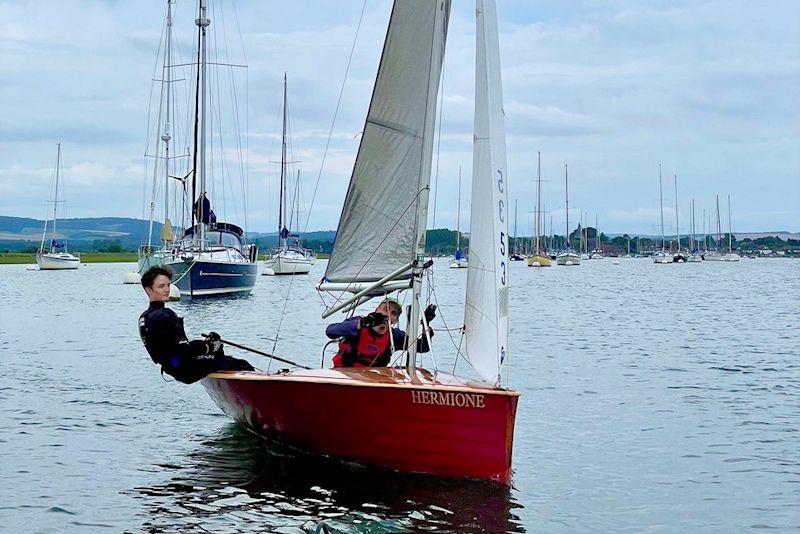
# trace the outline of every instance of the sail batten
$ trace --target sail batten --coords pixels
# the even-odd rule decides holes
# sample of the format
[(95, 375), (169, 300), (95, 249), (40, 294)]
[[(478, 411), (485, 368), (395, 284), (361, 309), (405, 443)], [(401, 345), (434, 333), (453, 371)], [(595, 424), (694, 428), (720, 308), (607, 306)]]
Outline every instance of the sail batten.
[(508, 229), (508, 180), (506, 170), (506, 153), (496, 9), (494, 0), (478, 0), (476, 13), (477, 31), (476, 82), (472, 198), (470, 221), (470, 241), (465, 313), (465, 350), (467, 359), (479, 375), (493, 385), (499, 385), (501, 367), (508, 354), (508, 270), (509, 252)]
[(411, 261), (423, 250), (437, 98), (451, 0), (404, 0), (394, 4), (362, 138), (339, 223), (335, 244), (323, 282), (342, 283), (377, 281)]

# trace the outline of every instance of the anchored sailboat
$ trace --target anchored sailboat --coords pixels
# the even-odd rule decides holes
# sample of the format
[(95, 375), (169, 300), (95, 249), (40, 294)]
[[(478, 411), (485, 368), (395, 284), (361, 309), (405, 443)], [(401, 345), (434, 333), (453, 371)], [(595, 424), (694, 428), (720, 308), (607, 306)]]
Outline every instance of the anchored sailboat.
[(566, 238), (564, 248), (557, 254), (556, 259), (557, 265), (571, 266), (580, 264), (580, 255), (573, 250), (569, 238), (570, 234), (569, 223), (569, 208), (568, 185), (568, 170), (566, 162), (565, 165), (565, 187), (566, 209)]
[(687, 260), (687, 254), (683, 253), (681, 242), (681, 236), (679, 228), (678, 202), (677, 179), (677, 174), (675, 174), (674, 177), (675, 205), (676, 230), (677, 238), (677, 246), (676, 251), (672, 259), (673, 263), (685, 263)]
[(656, 252), (653, 257), (654, 263), (659, 264), (663, 264), (672, 263), (672, 257), (667, 252), (665, 248), (664, 222), (663, 203), (663, 196), (662, 173), (661, 165), (659, 162), (659, 187), (660, 209), (660, 220), (661, 222), (660, 227), (661, 247), (660, 251)]
[(540, 245), (540, 236), (542, 235), (543, 219), (543, 214), (541, 208), (541, 153), (537, 151), (537, 176), (536, 199), (535, 234), (535, 250), (533, 255), (528, 258), (528, 266), (533, 267), (542, 267), (551, 266), (551, 259), (542, 252)]
[(468, 262), (461, 249), (460, 215), (461, 211), (460, 209), (461, 203), (461, 166), (459, 165), (457, 202), (456, 231), (456, 250), (453, 259), (450, 260), (449, 267), (454, 269), (461, 268), (467, 268)]
[(58, 270), (77, 269), (80, 264), (80, 258), (68, 252), (65, 239), (60, 243), (57, 239), (56, 227), (57, 219), (58, 204), (64, 201), (59, 201), (58, 197), (59, 187), (59, 180), (61, 172), (61, 143), (59, 142), (57, 146), (57, 160), (55, 170), (54, 187), (52, 237), (46, 246), (47, 222), (46, 220), (43, 231), (41, 244), (36, 256), (38, 265), (40, 270)]
[[(175, 0), (167, 0), (161, 76), (156, 82), (160, 83), (158, 110), (155, 132), (154, 154), (146, 154), (153, 160), (153, 180), (151, 196), (147, 242), (138, 249), (138, 273), (128, 273), (127, 280), (134, 281), (151, 266), (161, 265), (174, 258), (172, 248), (175, 240), (174, 230), (170, 216), (170, 180), (179, 180), (183, 185), (184, 177), (170, 176), (171, 160), (176, 158), (170, 154), (172, 135), (172, 115), (176, 112), (172, 101), (173, 89), (172, 40), (173, 24), (172, 11)], [(161, 246), (153, 246), (153, 228), (156, 215), (156, 195), (163, 185), (164, 209), (163, 224), (160, 236)]]
[(197, 298), (224, 296), (247, 295), (251, 293), (255, 285), (257, 274), (257, 246), (246, 244), (244, 229), (237, 225), (225, 222), (218, 222), (207, 194), (209, 166), (207, 162), (207, 140), (212, 112), (215, 123), (219, 122), (220, 108), (211, 109), (207, 94), (210, 83), (207, 77), (207, 36), (211, 22), (207, 13), (206, 0), (199, 0), (199, 16), (194, 20), (198, 30), (198, 46), (196, 60), (196, 92), (194, 116), (195, 131), (194, 136), (196, 143), (193, 157), (194, 167), (192, 173), (192, 198), (196, 199), (192, 209), (192, 225), (185, 230), (180, 240), (176, 243), (170, 259), (165, 263), (176, 273), (173, 282), (179, 289), (182, 297)]
[[(287, 77), (284, 72), (283, 109), (280, 182), (278, 236), (279, 242), (278, 246), (264, 263), (263, 275), (284, 275), (307, 274), (317, 259), (311, 250), (302, 247), (299, 234), (289, 231), (290, 219), (287, 201), (287, 184), (288, 180), (287, 165), (287, 119), (288, 111), (287, 88)], [(298, 170), (294, 202), (298, 212), (298, 217), (294, 224), (299, 225), (299, 194), (300, 178)]]
[(687, 262), (694, 263), (702, 262), (702, 257), (698, 249), (697, 232), (695, 214), (695, 205), (694, 198), (692, 198), (691, 211), (692, 222), (691, 225), (691, 231), (689, 241), (689, 247), (690, 253)]
[(714, 245), (714, 250), (709, 250), (704, 254), (703, 259), (706, 261), (724, 261), (723, 255), (719, 249), (721, 241), (721, 226), (719, 206), (719, 197), (717, 194), (716, 199), (716, 239)]
[(732, 248), (732, 224), (731, 219), (730, 198), (729, 194), (727, 198), (728, 202), (728, 217), (729, 221), (728, 244), (728, 253), (723, 256), (723, 260), (727, 262), (738, 262), (740, 259), (740, 255), (734, 252)]
[(596, 212), (596, 218), (595, 230), (596, 236), (595, 245), (595, 250), (590, 253), (590, 259), (603, 259), (606, 257), (603, 255), (602, 246), (601, 235), (599, 231), (599, 220)]
[[(397, 356), (407, 362), (404, 367), (319, 369), (305, 371), (216, 373), (203, 380), (203, 385), (224, 412), (255, 432), (308, 451), (402, 471), (485, 479), (510, 484), (514, 420), (519, 393), (500, 387), (501, 369), (508, 359), (508, 236), (505, 146), (495, 2), (478, 0), (477, 25), (478, 32), (470, 254), (464, 327), (466, 358), (484, 382), (465, 380), (443, 372), (419, 368), (415, 342), (428, 330), (421, 308), (423, 278), (433, 262), (423, 260), (435, 114), (450, 7), (450, 0), (398, 0), (394, 4), (366, 123), (340, 221), (333, 253), (320, 287), (321, 291), (349, 291), (352, 297), (325, 311), (325, 318), (343, 309), (351, 309), (366, 299), (403, 289), (412, 291), (407, 334), (412, 343)], [(335, 406), (342, 409), (320, 410), (320, 406)]]
[(526, 259), (524, 255), (520, 250), (520, 240), (518, 235), (517, 224), (517, 206), (518, 202), (515, 198), (514, 228), (514, 239), (511, 248), (510, 261), (523, 261)]

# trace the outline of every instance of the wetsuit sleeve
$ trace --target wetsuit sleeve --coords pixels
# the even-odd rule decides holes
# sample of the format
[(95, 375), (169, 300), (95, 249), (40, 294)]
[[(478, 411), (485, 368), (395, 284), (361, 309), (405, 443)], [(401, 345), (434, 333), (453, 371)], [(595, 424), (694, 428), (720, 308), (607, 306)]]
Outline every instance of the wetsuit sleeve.
[(358, 333), (358, 324), (360, 317), (352, 317), (340, 323), (336, 323), (329, 325), (326, 329), (326, 336), (331, 339), (335, 339), (343, 337), (357, 337)]

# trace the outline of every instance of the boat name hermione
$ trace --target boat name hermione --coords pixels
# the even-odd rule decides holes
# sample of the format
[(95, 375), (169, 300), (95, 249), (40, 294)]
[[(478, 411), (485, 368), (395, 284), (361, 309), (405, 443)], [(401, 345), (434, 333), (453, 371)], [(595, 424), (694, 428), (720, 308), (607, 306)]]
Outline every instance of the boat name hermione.
[(481, 394), (463, 393), (447, 392), (447, 393), (432, 391), (411, 391), (412, 404), (419, 404), (479, 408), (485, 408), (485, 397)]

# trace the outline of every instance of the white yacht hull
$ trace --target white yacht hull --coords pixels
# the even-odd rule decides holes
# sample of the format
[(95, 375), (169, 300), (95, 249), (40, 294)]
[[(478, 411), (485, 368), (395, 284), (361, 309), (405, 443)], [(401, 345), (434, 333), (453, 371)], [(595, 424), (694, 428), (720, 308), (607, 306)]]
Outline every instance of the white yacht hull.
[(293, 255), (286, 255), (278, 254), (267, 260), (263, 263), (264, 269), (261, 275), (285, 275), (308, 274), (314, 262), (315, 258), (311, 258), (299, 254)]
[(468, 267), (468, 260), (464, 258), (460, 258), (462, 259), (451, 259), (449, 264), (449, 268), (453, 269), (466, 268)]
[(728, 253), (730, 254), (725, 254), (723, 257), (723, 261), (728, 262), (739, 262), (741, 257), (738, 254), (734, 253)]
[(653, 256), (653, 262), (657, 264), (670, 264), (674, 262), (672, 256), (665, 253), (658, 253)]
[(37, 255), (37, 263), (40, 270), (62, 270), (77, 269), (80, 264), (80, 258), (69, 253), (45, 253)]
[(581, 258), (578, 254), (572, 253), (561, 253), (557, 255), (556, 260), (557, 265), (564, 266), (568, 266), (579, 265)]
[(709, 252), (704, 255), (703, 259), (706, 261), (724, 261), (723, 256), (717, 252)]

